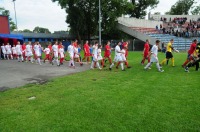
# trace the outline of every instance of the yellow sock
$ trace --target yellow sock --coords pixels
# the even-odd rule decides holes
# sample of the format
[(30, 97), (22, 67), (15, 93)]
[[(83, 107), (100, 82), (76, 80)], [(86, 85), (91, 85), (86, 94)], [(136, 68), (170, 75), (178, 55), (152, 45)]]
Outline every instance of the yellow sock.
[(165, 64), (167, 59), (165, 58), (161, 63), (161, 65), (164, 65)]
[(174, 58), (170, 58), (172, 59), (172, 66), (176, 66), (174, 64)]

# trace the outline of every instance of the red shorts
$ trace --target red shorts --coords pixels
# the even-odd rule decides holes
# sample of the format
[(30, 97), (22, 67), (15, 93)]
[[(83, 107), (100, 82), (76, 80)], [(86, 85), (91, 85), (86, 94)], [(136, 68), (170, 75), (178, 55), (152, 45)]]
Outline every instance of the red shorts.
[(148, 54), (150, 53), (144, 53), (143, 57), (144, 55), (144, 58), (148, 58)]
[(85, 53), (84, 56), (87, 57), (91, 56), (90, 53)]
[(49, 56), (51, 55), (47, 54), (46, 53), (45, 58), (49, 58), (48, 59), (51, 57)]
[(106, 58), (110, 58), (110, 54), (104, 54), (105, 59)]

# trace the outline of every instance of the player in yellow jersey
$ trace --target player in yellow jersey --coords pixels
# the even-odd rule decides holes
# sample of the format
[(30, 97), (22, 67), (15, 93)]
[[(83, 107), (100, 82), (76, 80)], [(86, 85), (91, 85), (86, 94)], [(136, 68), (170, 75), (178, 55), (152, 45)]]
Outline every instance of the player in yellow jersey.
[(161, 63), (161, 65), (164, 65), (166, 62), (167, 60), (167, 66), (168, 64), (169, 59), (173, 60), (172, 61), (172, 66), (174, 67), (175, 66), (174, 63), (174, 58), (172, 52), (173, 49), (175, 52), (180, 52), (178, 50), (174, 49), (173, 45), (174, 41), (172, 38), (169, 43), (167, 45), (166, 49), (167, 53), (166, 51), (166, 57)]

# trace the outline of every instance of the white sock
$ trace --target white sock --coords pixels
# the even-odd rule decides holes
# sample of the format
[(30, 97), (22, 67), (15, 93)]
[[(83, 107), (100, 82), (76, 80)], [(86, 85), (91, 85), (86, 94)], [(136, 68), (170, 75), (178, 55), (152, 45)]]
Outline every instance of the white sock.
[(11, 55), (11, 59), (13, 59), (12, 53)]
[(24, 61), (23, 55), (22, 57), (21, 55), (21, 60)]
[(94, 68), (94, 62), (92, 60), (91, 64), (91, 68)]
[(33, 62), (33, 57), (31, 57), (31, 62)]
[(123, 63), (120, 63), (122, 71), (123, 69), (124, 71), (124, 67)]
[(4, 53), (4, 58), (5, 60), (6, 56)]
[(114, 65), (114, 64), (113, 62), (110, 66), (111, 69)]
[(20, 60), (19, 55), (17, 58), (19, 62)]
[(99, 69), (101, 69), (98, 61), (97, 60), (96, 64)]
[(151, 66), (152, 63), (150, 62), (145, 66), (145, 70), (146, 69)]
[(69, 66), (71, 66), (72, 60), (69, 61)]
[(57, 57), (56, 62), (58, 66), (59, 64), (58, 58)]
[(74, 61), (73, 59), (72, 61), (72, 65), (75, 66)]
[(156, 64), (157, 69), (160, 71), (160, 66), (158, 62)]
[(9, 60), (9, 55), (7, 55), (7, 59)]
[(39, 64), (41, 65), (40, 58), (38, 57), (37, 59)]

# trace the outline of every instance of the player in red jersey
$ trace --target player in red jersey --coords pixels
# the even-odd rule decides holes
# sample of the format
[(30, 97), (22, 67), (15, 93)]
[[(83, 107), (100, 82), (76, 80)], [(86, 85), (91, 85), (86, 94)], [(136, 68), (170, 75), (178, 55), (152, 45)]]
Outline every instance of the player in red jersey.
[(110, 41), (108, 41), (105, 47), (104, 57), (103, 60), (102, 67), (105, 67), (104, 64), (105, 59), (108, 58), (110, 65), (112, 64), (111, 53), (112, 48), (110, 46)]
[(189, 48), (187, 58), (186, 60), (182, 66), (184, 68), (188, 63), (189, 62), (194, 58), (191, 56), (195, 51), (197, 45), (197, 41), (196, 38), (190, 46), (190, 50)]
[[(127, 56), (128, 58), (128, 46), (129, 42), (127, 41), (128, 42), (123, 42), (122, 45), (122, 49), (126, 50), (125, 51), (125, 56), (126, 60), (124, 60), (124, 62), (127, 68), (131, 68), (128, 63)], [(119, 61), (116, 67), (118, 70), (118, 66), (120, 65), (120, 63)]]
[(149, 64), (150, 61), (149, 50), (150, 50), (149, 41), (148, 39), (147, 39), (145, 44), (144, 47), (143, 54), (143, 58), (141, 62), (142, 66), (147, 58)]
[(83, 57), (82, 61), (85, 59), (87, 59), (88, 64), (90, 61), (90, 49), (89, 51), (90, 48), (87, 40), (86, 43), (84, 45), (84, 59)]
[(26, 45), (27, 44), (23, 43), (22, 48), (22, 54), (25, 61), (26, 59)]
[(48, 47), (50, 50), (49, 57), (49, 61), (51, 64), (52, 60), (52, 59), (54, 55), (53, 54), (52, 47), (52, 43), (50, 41)]

